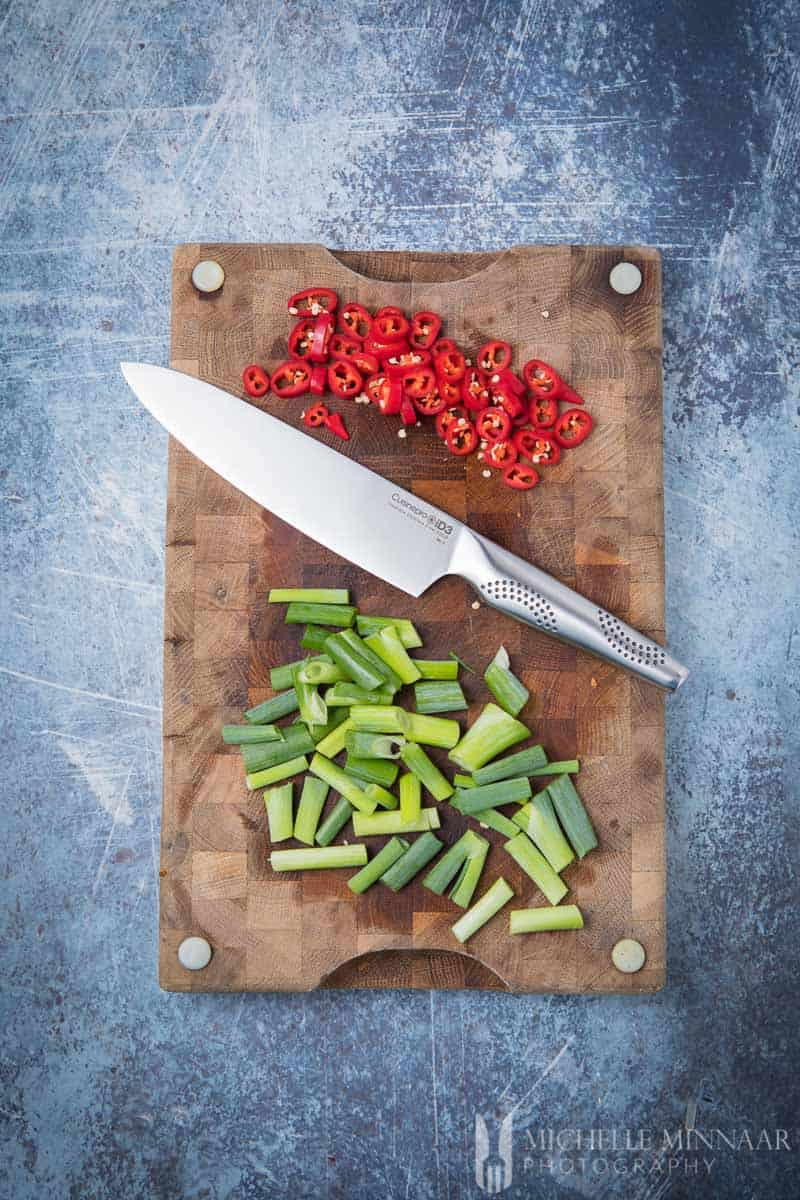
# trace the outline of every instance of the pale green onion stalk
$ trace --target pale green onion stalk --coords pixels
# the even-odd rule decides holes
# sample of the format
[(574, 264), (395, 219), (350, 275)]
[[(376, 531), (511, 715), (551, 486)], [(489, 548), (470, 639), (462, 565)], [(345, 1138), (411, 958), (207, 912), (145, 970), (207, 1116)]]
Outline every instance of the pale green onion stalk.
[(421, 647), (423, 643), (422, 639), (411, 621), (405, 618), (400, 618), (373, 616), (358, 614), (356, 618), (356, 625), (357, 631), (361, 637), (366, 637), (387, 626), (393, 626), (405, 648), (409, 649)]
[(270, 857), (271, 867), (276, 871), (286, 871), (339, 868), (344, 867), (361, 867), (367, 863), (367, 848), (361, 844), (272, 851)]
[(269, 590), (268, 603), (283, 603), (300, 602), (324, 604), (349, 604), (349, 593), (348, 589), (324, 588), (277, 588)]
[(353, 827), (355, 837), (388, 836), (432, 830), (440, 828), (439, 814), (437, 808), (422, 808), (418, 818), (412, 822), (403, 822), (400, 810), (376, 812), (370, 815), (358, 812), (353, 813)]
[(421, 784), (419, 779), (411, 773), (407, 773), (401, 776), (399, 784), (399, 808), (401, 819), (405, 824), (418, 820), (421, 810)]
[(293, 835), (295, 839), (313, 847), (319, 823), (329, 789), (325, 782), (312, 776), (305, 776), (301, 796), (295, 817)]
[(302, 682), (297, 678), (295, 682), (295, 690), (298, 698), (300, 717), (307, 726), (326, 724), (328, 717), (327, 705), (314, 684)]
[(508, 748), (530, 735), (530, 731), (527, 726), (517, 720), (497, 705), (488, 703), (475, 722), (467, 731), (449, 755), (450, 759), (467, 772), (474, 772)]
[(347, 733), (353, 729), (352, 719), (348, 718), (332, 730), (328, 735), (318, 742), (316, 747), (317, 751), (328, 759), (332, 759), (345, 748)]
[(557, 905), (569, 889), (539, 851), (525, 834), (521, 832), (504, 844), (504, 848), (540, 889), (552, 905)]
[(383, 874), (402, 856), (409, 847), (409, 843), (401, 838), (393, 837), (359, 872), (348, 881), (348, 888), (356, 894), (362, 894), (378, 881)]
[(574, 905), (561, 905), (549, 908), (541, 907), (510, 911), (509, 930), (511, 934), (518, 934), (551, 931), (581, 929), (585, 926), (580, 908)]
[(546, 789), (549, 795), (565, 833), (579, 858), (583, 858), (589, 851), (597, 847), (597, 838), (587, 812), (568, 774), (563, 774), (554, 779)]
[(264, 795), (264, 799), (268, 822), (270, 843), (272, 844), (289, 839), (293, 836), (293, 790), (292, 783), (288, 782), (280, 786), (268, 789)]
[(378, 632), (370, 635), (364, 639), (367, 644), (405, 684), (413, 683), (421, 678), (420, 672), (408, 654), (398, 634), (393, 626), (385, 626)]
[(515, 894), (510, 885), (502, 877), (497, 879), (477, 903), (467, 910), (452, 927), (452, 932), (459, 942), (463, 944), (478, 932)]
[(425, 680), (454, 681), (458, 679), (459, 663), (456, 659), (436, 660), (426, 660), (415, 658), (414, 663), (420, 674), (421, 678)]
[(510, 660), (505, 647), (501, 645), (494, 658), (485, 671), (484, 680), (500, 706), (513, 717), (517, 715), (529, 699), (529, 691), (510, 669)]
[(312, 759), (308, 768), (312, 774), (321, 779), (347, 800), (355, 808), (364, 813), (373, 813), (377, 803), (370, 799), (358, 785), (352, 776), (347, 774), (344, 770), (335, 763), (326, 758), (318, 749)]
[(268, 787), (282, 780), (290, 778), (308, 769), (309, 765), (307, 758), (303, 755), (264, 770), (251, 774), (246, 775), (246, 785), (250, 791)]
[(437, 801), (442, 801), (453, 795), (454, 790), (452, 785), (426, 753), (419, 744), (408, 742), (401, 751), (401, 759), (404, 764), (420, 781), (423, 785)]
[(575, 855), (559, 824), (548, 791), (544, 790), (533, 797), (531, 803), (525, 805), (515, 813), (513, 819), (531, 839), (547, 860), (555, 872), (559, 873), (574, 860)]

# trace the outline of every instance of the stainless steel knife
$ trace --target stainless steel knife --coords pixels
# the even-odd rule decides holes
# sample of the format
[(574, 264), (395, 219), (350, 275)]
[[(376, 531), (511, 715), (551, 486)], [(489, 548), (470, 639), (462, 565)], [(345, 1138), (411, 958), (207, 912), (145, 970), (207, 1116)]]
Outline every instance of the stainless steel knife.
[(487, 604), (535, 628), (588, 651), (671, 691), (683, 684), (689, 672), (661, 646), (537, 568), (474, 531), (456, 519), (355, 462), (228, 393), (188, 375), (148, 364), (122, 363), (123, 375), (139, 399), (179, 442), (232, 484), (301, 532), (392, 585), (416, 597), (441, 577), (455, 573), (469, 582)]

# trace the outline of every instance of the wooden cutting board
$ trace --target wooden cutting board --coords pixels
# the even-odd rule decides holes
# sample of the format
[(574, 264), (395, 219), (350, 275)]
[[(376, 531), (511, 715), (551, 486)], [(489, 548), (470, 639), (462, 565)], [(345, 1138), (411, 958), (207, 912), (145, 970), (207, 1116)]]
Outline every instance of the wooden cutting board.
[[(417, 602), (341, 559), (265, 512), (172, 441), (169, 449), (164, 664), (164, 793), (161, 841), (160, 978), (163, 988), (176, 991), (303, 990), (321, 986), (495, 988), (521, 992), (650, 992), (665, 979), (664, 712), (662, 693), (632, 676), (473, 603), (475, 595), (459, 578), (442, 579)], [(298, 630), (282, 625), (283, 607), (266, 605), (267, 591), (272, 586), (348, 586), (364, 612), (411, 616), (424, 635), (426, 658), (456, 652), (481, 670), (502, 641), (533, 696), (523, 715), (552, 759), (580, 757), (579, 787), (597, 830), (601, 850), (563, 872), (569, 895), (586, 913), (584, 931), (511, 938), (506, 914), (495, 918), (462, 950), (449, 931), (460, 910), (415, 882), (397, 896), (378, 885), (358, 899), (346, 888), (347, 871), (274, 876), (268, 864), (269, 845), (262, 795), (248, 793), (238, 752), (221, 744), (220, 725), (269, 695), (269, 667), (298, 656)], [(597, 424), (592, 437), (527, 493), (511, 492), (473, 456), (467, 461), (448, 456), (428, 424), (398, 440), (396, 419), (384, 419), (373, 409), (341, 401), (353, 441), (335, 446), (551, 573), (655, 639), (664, 640), (660, 255), (643, 246), (520, 246), (498, 254), (331, 252), (318, 245), (221, 245), (181, 245), (173, 265), (172, 366), (241, 395), (241, 369), (253, 360), (272, 370), (286, 355), (288, 294), (311, 283), (333, 286), (343, 300), (440, 311), (449, 334), (472, 352), (490, 336), (511, 341), (517, 365), (534, 356), (550, 361), (585, 397)], [(488, 832), (493, 842), (480, 890), (502, 873), (517, 891), (516, 908), (544, 900)], [(193, 264), (208, 256), (223, 263), (227, 280), (219, 297), (199, 300), (189, 282)], [(624, 935), (642, 941), (648, 962), (638, 975), (622, 976), (611, 967), (610, 948)], [(205, 935), (215, 950), (210, 967), (194, 974), (179, 967), (176, 946), (190, 933)], [(617, 296), (608, 285), (609, 271), (622, 258), (640, 266), (644, 285), (631, 297)], [(304, 401), (267, 398), (262, 407), (296, 424)], [(488, 697), (480, 673), (464, 678), (473, 717)], [(465, 822), (445, 804), (442, 831), (448, 844), (461, 834)]]

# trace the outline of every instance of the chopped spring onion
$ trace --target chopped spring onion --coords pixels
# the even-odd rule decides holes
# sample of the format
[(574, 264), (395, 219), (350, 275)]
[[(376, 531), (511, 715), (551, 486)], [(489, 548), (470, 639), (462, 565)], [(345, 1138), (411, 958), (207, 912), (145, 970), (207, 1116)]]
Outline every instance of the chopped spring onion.
[(552, 905), (557, 905), (569, 889), (543, 856), (524, 833), (520, 833), (503, 844), (504, 848), (540, 889)]
[(452, 927), (452, 932), (459, 942), (463, 944), (483, 927), (514, 895), (514, 891), (502, 877), (497, 879), (478, 901), (459, 918)]
[(380, 881), (394, 892), (398, 892), (410, 882), (436, 855), (442, 849), (443, 843), (431, 832), (425, 832), (409, 846), (403, 854), (381, 877)]
[(285, 731), (285, 737), (278, 741), (241, 745), (241, 751), (246, 773), (251, 774), (261, 771), (298, 756), (314, 750), (314, 743), (307, 729), (301, 724), (289, 726)]
[[(317, 751), (328, 759), (332, 759), (345, 748), (347, 734), (353, 727), (352, 722), (349, 716), (336, 726), (316, 744)], [(346, 709), (341, 710), (346, 713)]]
[(386, 810), (393, 810), (398, 808), (398, 799), (394, 794), (377, 784), (369, 784), (364, 790), (367, 796), (376, 800), (377, 805)]
[(488, 852), (489, 842), (471, 830), (467, 830), (446, 852), (423, 880), (423, 886), (437, 895), (442, 895), (461, 870), (462, 866), (467, 859)]
[[(346, 708), (342, 707), (336, 707), (328, 710), (328, 721), (323, 725), (313, 725), (308, 727), (313, 740), (317, 743), (321, 743), (331, 733), (348, 718), (348, 712)], [(300, 720), (299, 716), (296, 721)]]
[(252, 708), (246, 710), (244, 714), (245, 720), (252, 724), (263, 724), (270, 723), (297, 710), (298, 702), (295, 690), (291, 688), (290, 690), (275, 696)]
[(295, 818), (293, 835), (295, 839), (313, 847), (318, 826), (329, 788), (325, 782), (312, 776), (306, 776), (304, 781), (300, 799)]
[(343, 639), (357, 655), (366, 660), (386, 681), (384, 686), (393, 692), (399, 690), (402, 685), (402, 681), (400, 677), (384, 659), (376, 653), (372, 647), (353, 630), (344, 630), (342, 634)]
[(387, 626), (393, 626), (405, 648), (410, 649), (422, 646), (422, 639), (411, 621), (405, 618), (400, 618), (369, 616), (358, 614), (356, 618), (356, 627), (360, 636), (365, 637), (374, 633)]
[(567, 774), (578, 774), (580, 767), (579, 759), (552, 762), (540, 768), (535, 769), (529, 772), (530, 776), (545, 776)]
[(481, 785), (498, 781), (507, 778), (533, 775), (539, 767), (543, 767), (547, 762), (545, 753), (541, 745), (535, 745), (500, 759), (476, 770), (474, 777), (476, 784)]
[(330, 844), (354, 814), (353, 808), (344, 797), (340, 797), (336, 804), (320, 825), (316, 833), (315, 840), (318, 846), (326, 846)]
[(407, 743), (401, 751), (401, 759), (404, 764), (420, 781), (423, 785), (438, 802), (453, 796), (454, 788), (419, 744), (413, 743)]
[(410, 773), (406, 773), (401, 776), (399, 786), (399, 808), (401, 819), (404, 823), (409, 823), (417, 820), (421, 812), (421, 784), (418, 778)]
[(284, 619), (285, 624), (304, 624), (309, 623), (337, 627), (350, 627), (354, 623), (356, 611), (355, 607), (347, 604), (308, 603), (300, 601), (289, 603)]
[(351, 709), (351, 718), (354, 728), (361, 731), (404, 735), (406, 731), (407, 719), (407, 714), (404, 709), (394, 705), (370, 706), (354, 705)]
[(280, 740), (283, 736), (283, 732), (274, 725), (246, 725), (231, 724), (222, 726), (222, 736), (224, 744), (235, 745), (240, 745)]
[(364, 782), (377, 784), (386, 788), (391, 787), (397, 778), (399, 767), (395, 762), (377, 758), (363, 758), (348, 753), (344, 766), (346, 773)]
[(427, 714), (465, 710), (469, 707), (460, 684), (452, 681), (426, 681), (415, 684), (415, 700), (418, 713)]
[(292, 662), (271, 668), (270, 673), (270, 685), (274, 692), (289, 688), (293, 686), (296, 671), (308, 660), (304, 658)]
[(461, 736), (461, 727), (456, 720), (409, 712), (405, 714), (406, 718), (406, 737), (412, 742), (448, 749), (452, 749), (458, 742)]
[(293, 784), (289, 782), (277, 787), (267, 789), (264, 794), (264, 799), (268, 822), (270, 844), (290, 839), (293, 835)]
[(379, 631), (368, 636), (365, 640), (366, 644), (372, 649), (401, 680), (405, 684), (413, 683), (422, 677), (420, 672), (408, 654), (393, 626), (386, 626)]
[(318, 686), (322, 684), (334, 684), (344, 679), (344, 673), (338, 665), (331, 662), (327, 655), (320, 655), (315, 658), (307, 660), (296, 669), (295, 676), (296, 682)]
[(574, 860), (574, 854), (558, 822), (549, 793), (545, 790), (533, 797), (532, 802), (524, 806), (514, 814), (514, 820), (531, 839), (547, 860), (555, 872), (559, 873)]
[(494, 658), (485, 671), (484, 680), (500, 706), (513, 716), (517, 716), (528, 700), (530, 694), (528, 690), (510, 669), (510, 662), (508, 654), (504, 646), (500, 646)]
[(485, 809), (471, 815), (482, 826), (493, 830), (501, 834), (507, 839), (516, 836), (518, 829), (514, 822), (495, 809)]
[(488, 808), (492, 808), (512, 803), (521, 803), (530, 798), (532, 793), (529, 779), (522, 777), (457, 791), (452, 805), (465, 815), (472, 815)]
[(326, 703), (330, 707), (349, 707), (355, 704), (390, 705), (394, 694), (387, 689), (379, 688), (373, 691), (369, 691), (350, 681), (341, 681), (336, 683), (326, 691), (325, 696)]
[(530, 933), (545, 931), (580, 929), (584, 927), (583, 915), (576, 905), (561, 905), (549, 908), (541, 907), (515, 910), (510, 913), (509, 933), (514, 934)]
[(314, 624), (308, 624), (305, 629), (300, 643), (303, 648), (314, 651), (318, 653), (324, 652), (326, 639), (330, 636), (330, 630)]
[(401, 736), (389, 734), (378, 734), (350, 729), (346, 735), (345, 744), (348, 753), (362, 758), (395, 759), (399, 758), (405, 739)]
[(295, 683), (295, 689), (298, 699), (300, 716), (307, 726), (327, 724), (327, 706), (318, 690), (313, 684), (300, 682), (299, 677)]
[(349, 605), (349, 589), (325, 588), (277, 588), (269, 590), (268, 603), (283, 603), (300, 602), (331, 605)]
[(416, 822), (404, 823), (399, 809), (386, 812), (376, 812), (370, 815), (357, 812), (353, 814), (353, 828), (356, 837), (387, 836), (432, 830), (440, 828), (440, 819), (438, 809), (432, 808), (422, 808)]
[(335, 763), (328, 759), (317, 749), (308, 768), (312, 774), (320, 778), (347, 800), (355, 808), (364, 813), (373, 813), (377, 803), (365, 795), (363, 791), (354, 781), (353, 777)]
[(355, 844), (320, 848), (279, 850), (271, 852), (270, 863), (274, 871), (286, 871), (351, 867), (360, 867), (367, 863), (367, 850), (364, 845)]
[(368, 660), (354, 651), (340, 632), (327, 637), (325, 644), (326, 651), (352, 681), (368, 691), (381, 687), (385, 682), (384, 676), (372, 666)]
[(472, 788), (476, 786), (473, 776), (457, 773), (453, 777), (453, 784), (457, 789)]
[(562, 827), (579, 858), (583, 858), (589, 851), (597, 847), (598, 843), (595, 832), (585, 808), (568, 774), (561, 774), (546, 788), (555, 809)]
[(457, 721), (407, 712), (396, 704), (386, 706), (353, 706), (351, 710), (351, 718), (356, 729), (368, 732), (393, 733), (404, 735), (409, 741), (447, 748), (454, 746), (459, 738), (461, 731)]
[(410, 844), (404, 839), (394, 836), (361, 870), (348, 881), (348, 887), (356, 894), (362, 894), (376, 882), (405, 852)]
[(459, 663), (456, 659), (438, 660), (425, 660), (414, 658), (414, 662), (422, 679), (435, 680), (446, 680), (453, 681), (458, 679)]
[(270, 768), (246, 775), (246, 784), (249, 790), (255, 790), (272, 785), (308, 769), (308, 759), (304, 756), (299, 756), (288, 761), (280, 763)]
[(489, 703), (484, 708), (480, 715), (449, 755), (451, 760), (468, 772), (474, 772), (509, 747), (530, 735), (530, 729), (495, 704)]
[(484, 839), (480, 839), (486, 844), (465, 860), (449, 894), (450, 899), (460, 907), (465, 908), (469, 907), (480, 880), (489, 850), (489, 843)]

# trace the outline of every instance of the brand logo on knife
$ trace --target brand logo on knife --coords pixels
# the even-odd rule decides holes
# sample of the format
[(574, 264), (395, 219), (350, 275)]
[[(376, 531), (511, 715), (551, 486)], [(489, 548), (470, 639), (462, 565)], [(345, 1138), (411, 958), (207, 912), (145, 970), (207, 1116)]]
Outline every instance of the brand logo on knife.
[(400, 493), (392, 493), (391, 499), (392, 507), (426, 528), (438, 536), (436, 540), (443, 540), (452, 535), (454, 528), (452, 524), (442, 518), (438, 513), (428, 510)]

